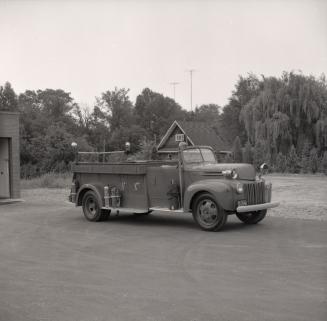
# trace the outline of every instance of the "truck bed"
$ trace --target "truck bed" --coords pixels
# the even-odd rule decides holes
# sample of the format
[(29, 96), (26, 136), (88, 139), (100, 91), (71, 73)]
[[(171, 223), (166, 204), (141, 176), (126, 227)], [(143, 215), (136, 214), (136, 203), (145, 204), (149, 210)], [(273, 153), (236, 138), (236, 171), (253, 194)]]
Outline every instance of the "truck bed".
[(172, 187), (178, 183), (178, 161), (129, 161), (131, 162), (108, 163), (83, 162), (72, 165), (72, 170), (74, 174), (74, 178), (78, 183), (79, 187), (86, 185), (93, 185), (97, 190), (103, 199), (105, 186), (118, 188), (121, 193), (121, 208), (129, 208), (142, 209), (142, 211), (147, 211), (153, 207), (169, 208), (170, 204), (170, 197), (168, 194)]

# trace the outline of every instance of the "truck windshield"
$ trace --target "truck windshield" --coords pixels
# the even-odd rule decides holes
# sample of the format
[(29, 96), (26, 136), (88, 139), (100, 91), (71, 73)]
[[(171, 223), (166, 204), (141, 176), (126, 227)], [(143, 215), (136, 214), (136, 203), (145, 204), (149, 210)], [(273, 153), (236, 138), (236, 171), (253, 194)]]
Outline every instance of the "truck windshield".
[(194, 148), (190, 149), (187, 149), (183, 151), (183, 155), (185, 163), (216, 163), (216, 159), (214, 154), (211, 149), (203, 148)]

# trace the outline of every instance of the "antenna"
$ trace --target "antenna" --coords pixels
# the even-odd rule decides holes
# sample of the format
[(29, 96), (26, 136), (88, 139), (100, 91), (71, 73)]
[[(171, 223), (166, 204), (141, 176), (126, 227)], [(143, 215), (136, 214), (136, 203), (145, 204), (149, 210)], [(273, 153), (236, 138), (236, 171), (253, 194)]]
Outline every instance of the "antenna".
[(176, 85), (180, 84), (178, 83), (180, 82), (170, 82), (170, 85), (174, 86), (173, 87), (173, 95), (175, 101), (175, 93)]
[(193, 110), (193, 105), (192, 101), (193, 97), (193, 88), (192, 88), (193, 86), (192, 81), (193, 83), (192, 77), (193, 79), (193, 73), (197, 70), (193, 69), (189, 69), (186, 71), (190, 73), (190, 101), (191, 113)]

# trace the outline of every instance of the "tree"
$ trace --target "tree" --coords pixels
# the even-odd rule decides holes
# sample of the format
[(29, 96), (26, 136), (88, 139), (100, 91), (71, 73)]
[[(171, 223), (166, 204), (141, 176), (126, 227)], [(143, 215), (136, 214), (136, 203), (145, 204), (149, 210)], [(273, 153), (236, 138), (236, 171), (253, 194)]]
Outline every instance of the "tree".
[(286, 156), (279, 152), (276, 159), (276, 164), (275, 168), (277, 172), (284, 173), (286, 171), (287, 167), (287, 161)]
[(317, 150), (316, 148), (312, 148), (310, 152), (309, 163), (309, 168), (312, 173), (316, 173), (318, 171), (319, 165), (319, 159), (318, 155)]
[(115, 130), (112, 134), (109, 141), (109, 146), (110, 150), (124, 150), (125, 148), (125, 143), (128, 142), (131, 144), (131, 153), (133, 153), (138, 152), (141, 148), (141, 144), (144, 140), (146, 133), (144, 129), (137, 125), (133, 125), (129, 127), (123, 127)]
[(92, 113), (89, 115), (89, 119), (87, 120), (88, 126), (85, 130), (86, 134), (86, 138), (88, 142), (95, 150), (100, 151), (107, 151), (111, 150), (109, 145), (110, 135), (111, 137), (110, 126), (106, 114), (97, 106), (95, 106)]
[(237, 135), (234, 141), (233, 146), (232, 148), (234, 161), (238, 163), (242, 162), (242, 149), (240, 139)]
[(107, 91), (102, 94), (100, 99), (98, 99), (98, 107), (105, 115), (110, 126), (110, 131), (113, 132), (123, 127), (129, 127), (133, 122), (132, 120), (133, 106), (128, 96), (129, 90), (124, 88), (118, 89), (117, 87), (112, 91)]
[(74, 102), (70, 94), (59, 89), (57, 90), (47, 89), (34, 91), (28, 90), (18, 96), (18, 105), (21, 116), (20, 125), (21, 154), (22, 176), (26, 177), (30, 177), (50, 171), (57, 171), (68, 170), (70, 162), (74, 159), (74, 152), (71, 147), (72, 141), (76, 141), (80, 149), (87, 151), (91, 149), (85, 137), (87, 133), (82, 126), (79, 126), (78, 120), (72, 116), (71, 111), (75, 107), (78, 111), (78, 107)]
[(194, 117), (194, 121), (201, 121), (209, 123), (214, 123), (218, 121), (219, 117), (219, 111), (220, 107), (218, 105), (214, 104), (208, 104), (204, 105), (199, 106), (201, 107), (197, 107), (195, 108)]
[(243, 155), (243, 162), (245, 163), (252, 164), (253, 162), (253, 156), (252, 147), (249, 141), (245, 144)]
[(4, 86), (0, 86), (0, 110), (9, 111), (17, 111), (18, 109), (18, 101), (17, 96), (10, 84), (9, 82), (6, 82)]
[(304, 145), (303, 146), (301, 157), (301, 169), (303, 173), (308, 173), (310, 170), (310, 155), (311, 145), (309, 141), (305, 141)]
[(255, 145), (254, 147), (253, 160), (254, 166), (258, 169), (261, 164), (265, 162), (266, 158), (266, 147), (264, 141), (260, 140), (258, 140)]
[(322, 172), (326, 175), (327, 175), (327, 151), (325, 151), (321, 159), (320, 167)]
[(47, 89), (43, 90), (37, 90), (37, 97), (42, 107), (41, 107), (43, 111), (47, 116), (57, 120), (58, 119), (63, 118), (72, 110), (74, 105), (73, 103), (73, 99), (70, 95), (70, 93), (66, 92), (61, 89)]
[(242, 107), (240, 114), (240, 119), (245, 126), (247, 138), (253, 143), (259, 140), (265, 140), (273, 160), (279, 151), (286, 155), (292, 144), (297, 147), (298, 150), (302, 150), (306, 139), (312, 145), (317, 145), (319, 155), (327, 144), (327, 107), (326, 103), (327, 97), (327, 85), (324, 77), (317, 79), (311, 76), (305, 76), (301, 74), (289, 73), (285, 72), (280, 78), (272, 77), (268, 77), (256, 82), (256, 90), (252, 91), (253, 94)]
[(187, 113), (172, 99), (164, 96), (158, 93), (152, 91), (148, 88), (145, 88), (139, 96), (137, 96), (134, 112), (137, 124), (146, 130), (148, 138), (155, 140), (163, 135), (172, 123), (175, 119), (176, 120), (186, 119)]
[(229, 104), (228, 105), (224, 107), (223, 111), (220, 117), (220, 121), (218, 126), (220, 131), (225, 138), (228, 142), (233, 142), (236, 136), (242, 137), (246, 137), (246, 132), (245, 134), (244, 126), (240, 123), (239, 118), (240, 117), (241, 105), (235, 100), (230, 100)]
[(247, 124), (243, 121), (241, 112), (249, 102), (252, 99), (257, 96), (258, 92), (260, 88), (260, 81), (254, 74), (250, 74), (246, 77), (242, 77), (240, 76), (233, 92), (228, 104), (224, 107), (221, 115), (220, 120), (219, 128), (226, 140), (233, 142), (236, 136), (240, 136), (241, 143), (245, 143), (248, 139), (253, 145), (256, 141), (249, 135), (250, 129), (246, 131), (245, 124)]
[(287, 171), (291, 173), (299, 173), (300, 171), (300, 161), (295, 149), (294, 145), (292, 145), (289, 152), (287, 159)]

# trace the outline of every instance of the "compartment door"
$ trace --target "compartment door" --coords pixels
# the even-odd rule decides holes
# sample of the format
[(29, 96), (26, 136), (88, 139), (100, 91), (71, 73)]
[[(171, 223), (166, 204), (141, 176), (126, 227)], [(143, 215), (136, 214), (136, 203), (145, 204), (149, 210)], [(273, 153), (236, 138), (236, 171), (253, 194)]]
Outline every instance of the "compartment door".
[(156, 207), (169, 208), (170, 203), (169, 198), (167, 194), (171, 187), (173, 183), (178, 184), (179, 186), (179, 181), (178, 170), (176, 166), (166, 166), (162, 167), (148, 167), (147, 182), (149, 199), (150, 207)]
[(148, 211), (149, 206), (146, 192), (145, 179), (145, 175), (121, 175), (121, 184), (122, 200), (121, 207), (129, 208), (133, 208), (137, 210), (141, 210)]

